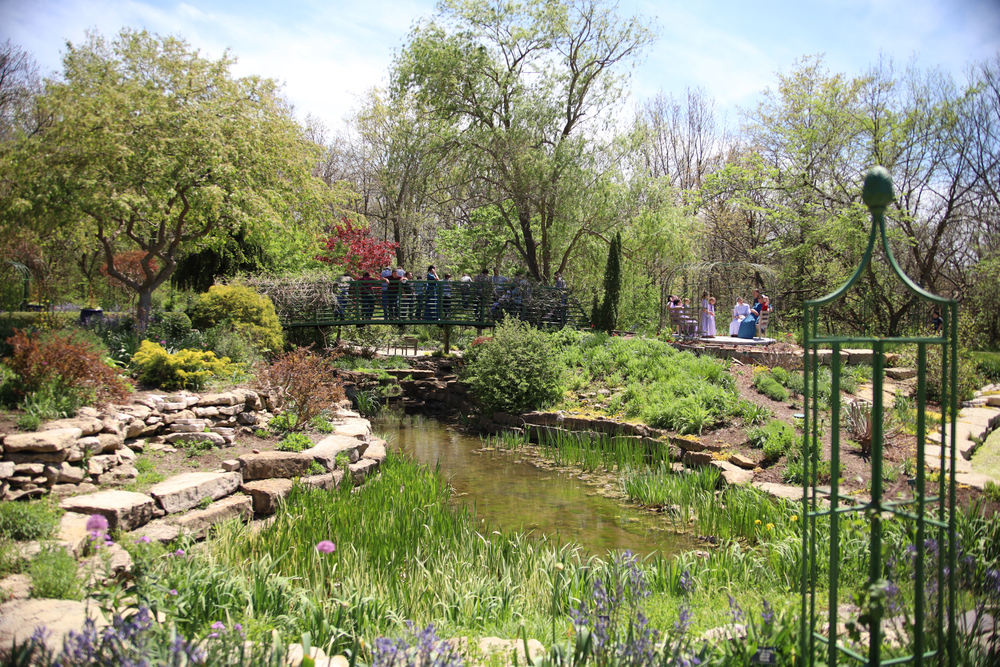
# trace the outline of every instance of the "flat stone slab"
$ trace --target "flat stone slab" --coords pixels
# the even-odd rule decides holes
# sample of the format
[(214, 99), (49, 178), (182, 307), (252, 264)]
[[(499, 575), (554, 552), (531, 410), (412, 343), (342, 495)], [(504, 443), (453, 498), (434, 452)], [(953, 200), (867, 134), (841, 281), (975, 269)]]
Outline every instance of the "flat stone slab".
[(84, 417), (76, 417), (74, 418), (62, 419), (46, 422), (41, 425), (38, 430), (43, 431), (58, 430), (70, 428), (77, 428), (81, 430), (83, 436), (95, 435), (101, 432), (103, 428), (103, 423), (100, 419)]
[(217, 500), (235, 492), (243, 481), (240, 472), (192, 472), (175, 476), (154, 485), (148, 491), (169, 515), (194, 508), (205, 498)]
[(279, 501), (288, 496), (293, 486), (292, 479), (265, 479), (247, 482), (242, 485), (242, 490), (252, 498), (252, 504), (253, 512), (257, 514), (268, 515), (276, 513)]
[(107, 518), (110, 528), (131, 531), (147, 523), (152, 520), (156, 504), (152, 498), (143, 494), (117, 490), (108, 490), (91, 494), (66, 498), (60, 502), (60, 507), (66, 511), (89, 515), (100, 514)]
[(343, 423), (335, 425), (334, 434), (361, 439), (365, 439), (372, 434), (371, 425), (367, 419), (359, 418), (346, 418)]
[(752, 472), (727, 461), (720, 461), (712, 461), (711, 465), (721, 471), (723, 480), (730, 485), (742, 485), (751, 483), (754, 476)]
[(986, 474), (975, 472), (960, 472), (956, 468), (956, 483), (966, 485), (979, 490), (983, 490), (989, 482), (997, 483), (999, 482)]
[(0, 606), (0, 651), (7, 651), (15, 641), (20, 645), (29, 638), (38, 626), (43, 626), (50, 631), (46, 643), (50, 650), (57, 652), (62, 650), (63, 641), (70, 631), (79, 632), (83, 627), (88, 615), (93, 618), (98, 629), (109, 624), (100, 613), (98, 605), (93, 601), (82, 601), (39, 599), (22, 599), (9, 601)]
[(226, 444), (224, 437), (218, 434), (209, 432), (183, 432), (179, 433), (171, 433), (163, 439), (170, 444), (190, 442), (209, 442), (214, 446), (222, 446)]
[(145, 537), (150, 540), (164, 544), (170, 543), (180, 537), (184, 532), (181, 528), (170, 519), (161, 518), (157, 519), (134, 531), (129, 535), (138, 541)]
[(30, 433), (9, 434), (5, 436), (3, 448), (6, 453), (21, 452), (40, 452), (44, 453), (61, 452), (71, 447), (82, 435), (82, 430), (78, 428), (64, 428)]
[(311, 465), (314, 461), (313, 457), (304, 453), (272, 451), (258, 454), (250, 454), (239, 457), (244, 481), (265, 480), (263, 479), (300, 477), (306, 475)]
[(802, 487), (789, 485), (766, 482), (754, 483), (753, 486), (774, 497), (794, 501), (801, 501), (803, 494)]
[(347, 458), (349, 463), (356, 463), (360, 457), (363, 448), (367, 448), (367, 444), (356, 438), (342, 435), (330, 435), (325, 437), (313, 447), (305, 450), (301, 453), (312, 457), (318, 463), (322, 465), (329, 471), (337, 468), (336, 459), (337, 455), (344, 454)]
[(917, 369), (910, 367), (900, 367), (896, 368), (887, 368), (885, 371), (886, 376), (895, 380), (907, 380), (916, 377), (917, 373)]
[(253, 514), (251, 497), (244, 495), (234, 495), (218, 501), (203, 510), (198, 510), (179, 516), (174, 519), (180, 530), (188, 532), (200, 539), (206, 537), (210, 528), (215, 525), (237, 518), (247, 522), (252, 518)]

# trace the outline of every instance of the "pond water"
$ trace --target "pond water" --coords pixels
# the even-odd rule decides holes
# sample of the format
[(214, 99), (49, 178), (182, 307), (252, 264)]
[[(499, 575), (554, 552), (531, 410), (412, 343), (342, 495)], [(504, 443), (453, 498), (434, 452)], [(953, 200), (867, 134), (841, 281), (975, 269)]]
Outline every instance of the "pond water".
[(574, 473), (540, 469), (512, 454), (479, 451), (484, 446), (478, 437), (470, 437), (439, 422), (416, 415), (391, 415), (375, 420), (372, 427), (382, 435), (390, 437), (395, 445), (421, 463), (431, 466), (439, 463), (441, 472), (460, 496), (458, 500), (474, 504), (477, 517), (496, 527), (575, 542), (599, 556), (610, 550), (629, 550), (642, 555), (656, 553), (670, 555), (698, 547), (689, 535), (678, 535), (664, 518), (639, 511), (618, 501), (598, 495), (596, 487), (578, 479)]

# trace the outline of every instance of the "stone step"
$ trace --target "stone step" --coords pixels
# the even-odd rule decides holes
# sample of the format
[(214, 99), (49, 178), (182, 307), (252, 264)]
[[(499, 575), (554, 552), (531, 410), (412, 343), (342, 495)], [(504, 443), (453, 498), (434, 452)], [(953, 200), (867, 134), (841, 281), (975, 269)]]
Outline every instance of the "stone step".
[(156, 504), (152, 498), (143, 494), (117, 490), (108, 490), (64, 499), (59, 504), (63, 510), (80, 514), (100, 514), (108, 520), (110, 529), (133, 530), (149, 522), (153, 517)]
[(242, 482), (242, 475), (238, 472), (193, 472), (177, 475), (150, 487), (149, 493), (169, 515), (194, 508), (205, 498), (217, 500), (235, 492)]

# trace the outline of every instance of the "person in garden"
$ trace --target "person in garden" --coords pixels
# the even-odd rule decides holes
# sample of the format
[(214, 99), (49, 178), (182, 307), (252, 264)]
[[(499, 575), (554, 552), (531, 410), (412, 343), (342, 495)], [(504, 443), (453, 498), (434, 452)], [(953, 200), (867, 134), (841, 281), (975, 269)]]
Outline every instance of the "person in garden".
[(741, 323), (743, 319), (750, 315), (750, 306), (743, 301), (742, 297), (738, 297), (735, 306), (732, 311), (733, 317), (730, 324), (729, 331), (729, 335), (734, 337), (738, 336)]
[(424, 310), (425, 319), (431, 320), (435, 320), (439, 319), (439, 314), (437, 310), (437, 283), (439, 279), (434, 265), (429, 265), (426, 279), (427, 281), (424, 294), (425, 304), (425, 312)]
[[(714, 337), (714, 307), (710, 307), (710, 296), (707, 290), (702, 294), (699, 321), (699, 331), (702, 336), (710, 337)], [(711, 329), (712, 333), (708, 333)]]
[(440, 287), (442, 296), (441, 300), (442, 308), (442, 319), (446, 319), (450, 316), (451, 310), (452, 287), (451, 278), (451, 274), (446, 272), (441, 283)]
[[(356, 286), (356, 293), (360, 300), (363, 320), (372, 320), (375, 304), (376, 294), (380, 292), (379, 281), (373, 278), (370, 272), (365, 271), (360, 280), (353, 282), (352, 287)], [(365, 325), (358, 324), (359, 328)]]
[(716, 299), (713, 297), (708, 297), (706, 306), (703, 311), (702, 321), (702, 335), (706, 337), (716, 337), (715, 307)]

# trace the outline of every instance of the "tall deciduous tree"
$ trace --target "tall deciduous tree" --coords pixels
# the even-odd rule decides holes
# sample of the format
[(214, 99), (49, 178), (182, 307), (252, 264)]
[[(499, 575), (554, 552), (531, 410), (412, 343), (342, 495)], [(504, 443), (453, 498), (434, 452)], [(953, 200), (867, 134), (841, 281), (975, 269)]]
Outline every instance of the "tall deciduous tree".
[[(236, 78), (229, 72), (234, 61), (228, 54), (215, 61), (202, 57), (182, 40), (126, 29), (109, 41), (94, 33), (81, 45), (67, 44), (62, 78), (46, 81), (41, 103), (57, 119), (50, 127), (17, 143), (13, 157), (15, 181), (7, 218), (44, 227), (79, 227), (100, 244), (109, 274), (137, 293), (139, 319), (148, 318), (152, 293), (174, 273), (179, 253), (224, 240), (224, 231), (244, 229), (252, 233), (313, 224), (330, 210), (324, 205), (331, 192), (310, 174), (316, 158), (315, 147), (305, 139), (274, 81), (256, 77)], [(139, 275), (125, 273), (114, 263), (117, 253), (132, 249), (140, 249)]]
[(624, 76), (619, 69), (637, 60), (654, 37), (639, 18), (621, 19), (612, 7), (598, 0), (495, 2), (487, 0), (442, 0), (436, 19), (417, 25), (395, 64), (394, 80), (398, 91), (407, 91), (436, 119), (442, 143), (452, 146), (483, 186), (510, 231), (510, 241), (535, 280), (547, 280), (571, 253), (587, 220), (571, 219), (565, 204), (587, 180), (583, 172), (596, 163), (595, 146), (609, 119), (607, 112), (622, 99)]

